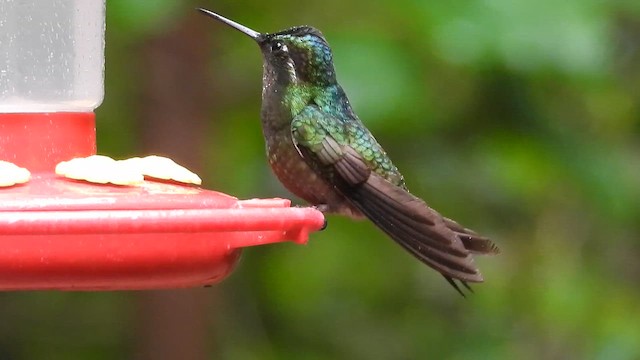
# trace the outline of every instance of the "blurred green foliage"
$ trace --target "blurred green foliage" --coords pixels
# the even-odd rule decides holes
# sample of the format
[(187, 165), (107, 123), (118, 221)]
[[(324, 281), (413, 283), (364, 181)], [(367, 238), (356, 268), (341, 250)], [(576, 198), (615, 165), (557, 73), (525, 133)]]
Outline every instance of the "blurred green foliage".
[[(211, 341), (211, 353), (225, 359), (443, 359), (640, 359), (640, 185), (640, 1), (577, 0), (349, 1), (328, 0), (307, 3), (285, 0), (262, 2), (194, 2), (108, 0), (106, 99), (97, 113), (100, 152), (118, 156), (136, 153), (135, 105), (138, 62), (136, 48), (148, 38), (170, 30), (181, 17), (207, 22), (192, 12), (193, 6), (205, 6), (265, 33), (305, 22), (321, 28), (333, 47), (337, 73), (356, 110), (406, 176), (409, 187), (442, 213), (494, 239), (504, 251), (499, 257), (477, 259), (487, 282), (475, 287), (477, 293), (464, 301), (433, 271), (418, 263), (369, 224), (330, 216), (326, 231), (312, 235), (308, 246), (285, 244), (247, 249), (236, 273), (219, 287), (222, 300), (216, 304)], [(210, 82), (224, 89), (212, 110), (216, 120), (206, 156), (217, 160), (203, 175), (209, 186), (242, 198), (289, 196), (271, 175), (264, 157), (259, 123), (261, 60), (257, 47), (240, 34), (211, 22), (215, 42), (201, 44), (212, 49)], [(26, 359), (43, 358), (55, 346), (61, 358), (127, 358), (136, 339), (131, 330), (131, 307), (127, 294), (1, 294), (0, 348)], [(68, 330), (69, 339), (55, 333), (60, 328)]]

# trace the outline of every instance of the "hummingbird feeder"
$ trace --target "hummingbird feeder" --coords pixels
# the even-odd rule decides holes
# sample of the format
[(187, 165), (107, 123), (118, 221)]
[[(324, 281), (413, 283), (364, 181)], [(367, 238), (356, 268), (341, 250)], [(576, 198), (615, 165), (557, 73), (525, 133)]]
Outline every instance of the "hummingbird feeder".
[[(0, 187), (0, 290), (110, 290), (176, 288), (209, 285), (220, 281), (231, 273), (244, 247), (292, 240), (298, 243), (306, 243), (309, 233), (320, 229), (324, 223), (324, 215), (315, 209), (290, 207), (290, 201), (283, 199), (259, 199), (243, 200), (218, 192), (172, 182), (145, 180), (133, 185), (98, 184), (56, 175), (55, 168), (62, 162), (97, 154), (94, 109), (102, 102), (103, 92), (105, 1), (58, 1), (18, 0), (0, 5), (0, 162), (7, 162), (31, 176)], [(0, 170), (0, 175), (7, 175), (8, 171)]]

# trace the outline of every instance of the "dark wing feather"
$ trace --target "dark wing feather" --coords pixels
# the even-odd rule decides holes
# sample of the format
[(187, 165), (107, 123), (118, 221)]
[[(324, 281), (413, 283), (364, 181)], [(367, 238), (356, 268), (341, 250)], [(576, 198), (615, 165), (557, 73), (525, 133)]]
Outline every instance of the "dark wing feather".
[[(447, 277), (470, 282), (479, 282), (483, 281), (482, 277), (474, 264), (470, 253), (456, 233), (447, 227), (443, 218), (434, 210), (430, 208), (420, 199), (414, 196), (405, 190), (387, 181), (377, 174), (369, 171), (369, 176), (365, 180), (355, 184), (345, 181), (339, 188), (344, 195), (364, 214), (382, 230), (409, 252), (424, 263), (430, 266)], [(353, 149), (346, 147), (342, 151), (346, 154), (334, 166), (337, 173), (344, 179), (348, 178), (342, 174), (365, 173), (366, 164)]]
[[(483, 278), (473, 261), (472, 253), (497, 253), (499, 249), (489, 240), (479, 236), (472, 231), (464, 228), (452, 220), (444, 218), (420, 199), (411, 194), (404, 188), (390, 182), (377, 173), (372, 171), (369, 165), (358, 152), (347, 143), (338, 142), (330, 133), (337, 128), (316, 107), (309, 107), (292, 130), (294, 143), (305, 160), (312, 168), (319, 172), (347, 199), (368, 218), (395, 241), (419, 260), (441, 273), (450, 284), (459, 292), (464, 295), (453, 279), (459, 280), (470, 291), (467, 282), (482, 282)], [(313, 121), (315, 132), (310, 133), (303, 125)]]

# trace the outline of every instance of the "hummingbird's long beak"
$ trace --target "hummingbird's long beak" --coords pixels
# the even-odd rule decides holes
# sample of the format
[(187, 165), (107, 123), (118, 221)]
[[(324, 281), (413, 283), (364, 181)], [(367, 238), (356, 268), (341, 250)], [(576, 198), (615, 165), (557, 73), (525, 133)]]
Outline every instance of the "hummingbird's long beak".
[(197, 10), (204, 14), (213, 18), (237, 30), (250, 37), (256, 41), (259, 41), (261, 34), (247, 27), (233, 21), (204, 8), (198, 8)]

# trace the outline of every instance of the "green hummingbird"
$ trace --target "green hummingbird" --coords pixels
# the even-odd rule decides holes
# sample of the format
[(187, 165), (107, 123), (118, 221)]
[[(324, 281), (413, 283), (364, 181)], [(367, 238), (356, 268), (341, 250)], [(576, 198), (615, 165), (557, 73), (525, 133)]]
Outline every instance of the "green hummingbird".
[(261, 119), (268, 159), (273, 172), (287, 189), (324, 212), (341, 214), (354, 218), (367, 218), (417, 259), (439, 272), (460, 294), (464, 295), (454, 279), (470, 290), (468, 282), (482, 282), (483, 278), (473, 261), (472, 254), (496, 254), (500, 251), (492, 241), (442, 216), (423, 201), (409, 192), (402, 175), (370, 132), (354, 112), (344, 91), (337, 81), (330, 47), (322, 33), (313, 27), (298, 26), (274, 33), (260, 33), (201, 7), (199, 11), (241, 32), (251, 38), (259, 45), (263, 58), (263, 78)]

